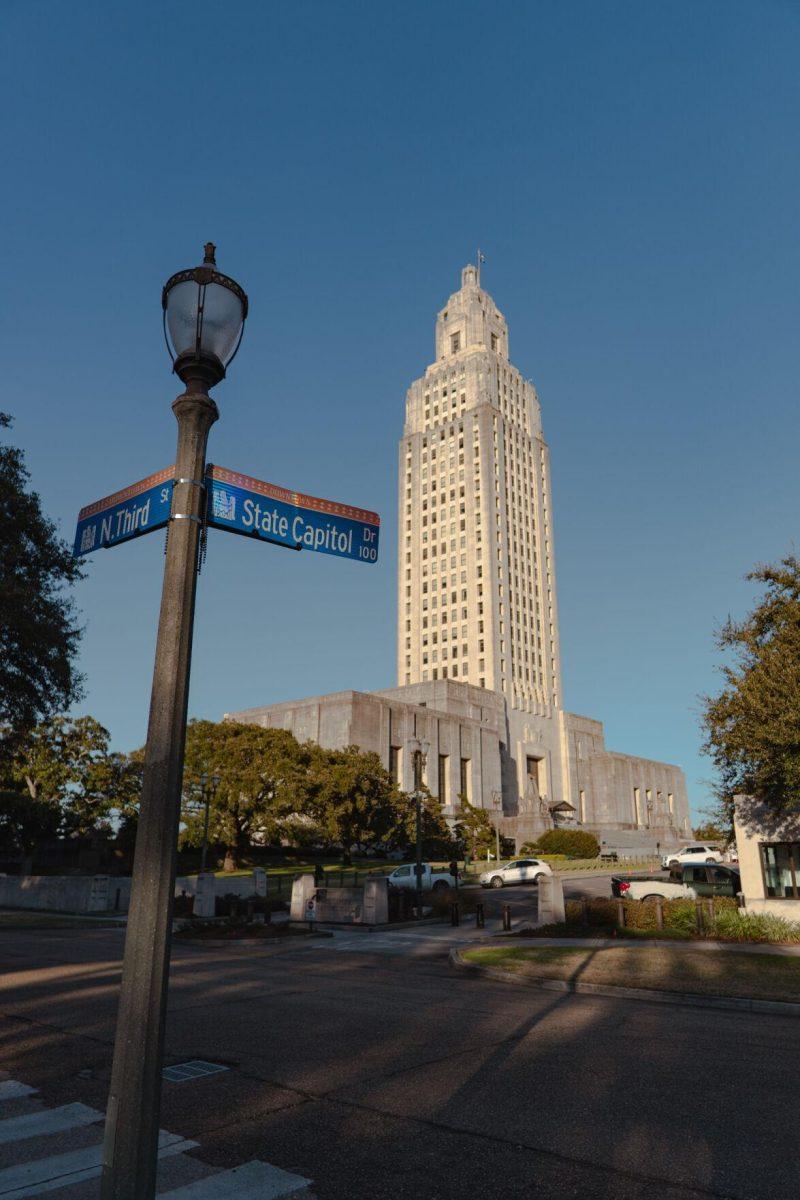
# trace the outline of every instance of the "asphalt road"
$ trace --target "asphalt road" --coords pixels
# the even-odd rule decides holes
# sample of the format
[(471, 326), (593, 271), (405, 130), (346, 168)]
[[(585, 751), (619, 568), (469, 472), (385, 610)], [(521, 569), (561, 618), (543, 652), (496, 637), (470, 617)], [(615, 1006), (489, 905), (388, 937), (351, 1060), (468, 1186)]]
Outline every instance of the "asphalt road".
[[(484, 901), (486, 915), (500, 918), (503, 905), (510, 904), (512, 919), (527, 918), (536, 919), (538, 908), (538, 887), (532, 883), (499, 889), (487, 888), (482, 889), (480, 898)], [(584, 876), (564, 878), (564, 889), (565, 899), (590, 898), (596, 896), (611, 897), (611, 878), (609, 874), (588, 873)], [(664, 871), (664, 879), (668, 878), (668, 873)]]
[[(313, 1179), (319, 1200), (458, 1200), (540, 1196), (589, 1200), (788, 1200), (800, 1194), (796, 1100), (800, 1020), (551, 993), (464, 976), (447, 965), (445, 940), (413, 955), (334, 949), (315, 939), (289, 949), (175, 947), (166, 1049), (169, 1064), (200, 1057), (231, 1068), (211, 1078), (164, 1086), (162, 1126), (198, 1140), (197, 1158), (226, 1167), (258, 1157)], [(41, 1089), (46, 1103), (104, 1105), (110, 1069), (122, 934), (113, 930), (0, 933), (0, 1068)]]

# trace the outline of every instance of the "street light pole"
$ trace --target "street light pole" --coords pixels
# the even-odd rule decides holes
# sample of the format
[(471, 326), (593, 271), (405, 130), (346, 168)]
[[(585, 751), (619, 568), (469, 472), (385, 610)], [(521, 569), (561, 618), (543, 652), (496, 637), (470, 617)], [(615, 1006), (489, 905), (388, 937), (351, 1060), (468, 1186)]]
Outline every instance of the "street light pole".
[(201, 873), (205, 872), (207, 856), (211, 799), (215, 796), (220, 780), (218, 775), (209, 776), (203, 773), (200, 778), (204, 807), (204, 822), (200, 869)]
[[(187, 389), (171, 405), (178, 424), (177, 452), (158, 632), (117, 1027), (103, 1151), (102, 1200), (152, 1200), (155, 1192), (162, 1065), (176, 861), (199, 546), (205, 507), (204, 480), (208, 434), (219, 413), (208, 389), (224, 377), (225, 367), (237, 349), (247, 309), (245, 294), (234, 284), (243, 300), (229, 355), (221, 353), (220, 329), (230, 340), (232, 321), (229, 313), (220, 320), (216, 292), (229, 286), (215, 269), (213, 246), (207, 245), (204, 266), (172, 278), (163, 292), (165, 313), (172, 285), (181, 310), (176, 318), (195, 322), (191, 345), (182, 346), (171, 323), (170, 329), (178, 352), (174, 365)], [(195, 284), (196, 298), (186, 292), (188, 284)]]
[(416, 909), (417, 920), (421, 919), (422, 913), (422, 848), (421, 835), (422, 813), (422, 773), (429, 747), (426, 741), (421, 741), (414, 737), (407, 745), (413, 757), (414, 794), (415, 802), (416, 832)]

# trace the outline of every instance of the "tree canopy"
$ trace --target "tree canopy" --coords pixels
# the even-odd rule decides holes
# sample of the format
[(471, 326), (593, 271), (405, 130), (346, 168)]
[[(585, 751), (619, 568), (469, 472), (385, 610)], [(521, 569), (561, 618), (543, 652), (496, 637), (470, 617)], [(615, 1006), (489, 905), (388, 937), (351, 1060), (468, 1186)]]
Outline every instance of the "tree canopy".
[(184, 773), (183, 844), (199, 845), (202, 839), (203, 815), (197, 804), (201, 796), (201, 776), (218, 776), (219, 780), (210, 807), (209, 840), (226, 848), (225, 870), (236, 869), (253, 841), (271, 842), (278, 837), (283, 821), (293, 813), (306, 808), (310, 751), (299, 744), (290, 732), (280, 729), (267, 729), (244, 723), (191, 720), (187, 729)]
[(705, 733), (704, 751), (712, 758), (717, 772), (717, 795), (720, 802), (720, 814), (729, 825), (734, 794), (754, 794), (776, 813), (800, 806), (800, 560), (789, 555), (776, 565), (759, 566), (746, 577), (764, 586), (763, 593), (755, 608), (741, 622), (729, 618), (716, 637), (717, 647), (730, 658), (720, 669), (725, 683), (718, 695), (703, 697), (702, 723)]
[[(10, 753), (15, 737), (78, 700), (81, 692), (81, 680), (74, 663), (80, 633), (68, 587), (81, 577), (80, 563), (72, 558), (69, 547), (57, 536), (54, 524), (43, 515), (39, 495), (29, 489), (29, 477), (21, 450), (6, 444), (0, 445), (0, 731), (0, 752)], [(10, 417), (0, 412), (0, 429), (10, 426)]]
[[(352, 850), (407, 848), (416, 838), (415, 804), (411, 796), (399, 790), (377, 754), (351, 746), (332, 751), (309, 742), (301, 744), (287, 731), (236, 722), (190, 721), (186, 740), (181, 844), (200, 846), (204, 831), (203, 775), (209, 797), (209, 842), (225, 847), (224, 869), (234, 869), (243, 863), (253, 843), (313, 844), (341, 852), (347, 862)], [(427, 794), (423, 797), (421, 830), (424, 853), (430, 856), (451, 848), (451, 838), (438, 801)], [(217, 787), (208, 789), (208, 779), (219, 777)]]
[(482, 856), (495, 848), (497, 840), (496, 831), (487, 811), (472, 805), (463, 797), (461, 797), (461, 807), (458, 812), (455, 830), (457, 837), (463, 844), (470, 857), (474, 859)]
[(124, 815), (136, 806), (139, 792), (139, 772), (135, 764), (125, 756), (109, 751), (109, 732), (91, 716), (76, 717), (56, 716), (15, 738), (12, 751), (5, 761), (3, 771), (4, 784), (0, 796), (0, 843), (6, 851), (28, 853), (44, 840), (57, 836), (85, 835), (99, 828), (114, 813)]

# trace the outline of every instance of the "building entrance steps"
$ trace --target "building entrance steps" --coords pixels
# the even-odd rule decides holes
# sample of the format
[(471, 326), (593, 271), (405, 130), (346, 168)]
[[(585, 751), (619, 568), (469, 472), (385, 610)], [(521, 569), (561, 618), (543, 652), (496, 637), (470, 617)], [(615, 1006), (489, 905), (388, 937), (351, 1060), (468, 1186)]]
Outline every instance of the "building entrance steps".
[[(37, 1089), (19, 1081), (0, 1076), (0, 1200), (25, 1200), (52, 1192), (55, 1200), (99, 1200), (104, 1113), (77, 1102), (47, 1108), (38, 1097)], [(156, 1193), (165, 1200), (308, 1200), (314, 1200), (308, 1179), (256, 1159), (228, 1171), (210, 1166), (186, 1151), (200, 1149), (197, 1142), (162, 1129), (159, 1134), (159, 1158)]]

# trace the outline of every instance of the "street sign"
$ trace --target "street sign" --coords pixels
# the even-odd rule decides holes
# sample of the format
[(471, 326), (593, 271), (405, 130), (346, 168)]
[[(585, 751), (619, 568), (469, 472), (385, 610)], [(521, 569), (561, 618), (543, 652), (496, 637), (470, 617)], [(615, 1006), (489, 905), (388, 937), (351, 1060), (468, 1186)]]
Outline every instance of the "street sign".
[[(305, 549), (372, 563), (378, 560), (380, 518), (374, 512), (302, 494), (226, 469), (210, 465), (206, 468), (207, 524), (216, 528), (264, 540), (298, 550)], [(169, 521), (175, 469), (171, 466), (80, 510), (73, 551), (74, 557), (82, 557), (98, 549), (110, 547), (166, 525)]]
[(81, 557), (101, 548), (107, 548), (139, 536), (166, 525), (169, 519), (175, 467), (169, 467), (81, 509), (79, 515), (73, 550), (73, 557)]
[(299, 493), (210, 464), (207, 468), (207, 523), (214, 527), (276, 543), (294, 549), (307, 549), (369, 563), (377, 562), (380, 520), (376, 513)]

